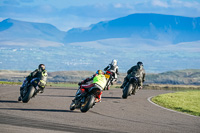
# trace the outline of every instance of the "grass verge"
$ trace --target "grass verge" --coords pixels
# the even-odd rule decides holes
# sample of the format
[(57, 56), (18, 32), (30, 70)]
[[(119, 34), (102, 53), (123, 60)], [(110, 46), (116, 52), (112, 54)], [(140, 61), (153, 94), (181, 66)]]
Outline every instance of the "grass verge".
[(200, 90), (200, 86), (196, 85), (179, 85), (165, 84), (148, 84), (143, 86), (144, 89), (157, 90), (165, 90), (180, 91), (195, 90)]
[(200, 91), (187, 91), (185, 92), (178, 92), (174, 93), (162, 94), (152, 98), (152, 101), (157, 104), (164, 107), (181, 112), (182, 112), (197, 116), (200, 116)]
[(4, 81), (0, 81), (0, 84), (4, 84), (13, 85), (21, 85), (23, 83), (21, 82), (12, 82)]
[[(62, 82), (47, 82), (47, 85), (45, 86), (59, 87), (65, 87), (78, 88), (78, 83), (74, 83)], [(22, 82), (14, 82), (0, 81), (0, 84), (15, 85), (22, 85)], [(112, 85), (114, 86), (111, 86), (111, 88), (120, 88), (116, 85)]]
[(66, 87), (77, 88), (78, 86), (78, 84), (76, 83), (56, 83), (51, 82), (47, 83), (47, 86), (60, 87)]

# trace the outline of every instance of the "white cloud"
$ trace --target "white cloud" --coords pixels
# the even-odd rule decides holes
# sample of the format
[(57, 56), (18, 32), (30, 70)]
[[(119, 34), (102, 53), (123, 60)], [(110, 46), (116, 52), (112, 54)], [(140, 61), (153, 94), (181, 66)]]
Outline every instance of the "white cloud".
[(184, 3), (185, 7), (191, 8), (195, 8), (200, 9), (200, 3), (196, 2), (186, 2)]
[(175, 7), (181, 7), (194, 8), (200, 8), (200, 2), (194, 1), (188, 1), (174, 0), (170, 0), (172, 1), (168, 1), (170, 2), (170, 6)]
[(116, 8), (120, 8), (123, 7), (122, 4), (118, 3), (114, 4), (115, 9)]
[(46, 12), (44, 13), (49, 13), (53, 11), (54, 11), (53, 7), (49, 5), (42, 5), (41, 7), (40, 5), (40, 10)]
[(152, 3), (153, 6), (157, 6), (167, 8), (169, 7), (168, 3), (164, 1), (158, 0), (153, 0)]

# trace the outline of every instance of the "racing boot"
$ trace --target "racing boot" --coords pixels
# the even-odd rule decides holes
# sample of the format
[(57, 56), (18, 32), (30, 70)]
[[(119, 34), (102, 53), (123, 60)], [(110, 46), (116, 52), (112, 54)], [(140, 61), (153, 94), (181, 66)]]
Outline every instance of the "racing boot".
[(99, 95), (98, 94), (96, 99), (95, 97), (95, 103), (101, 102), (101, 100), (102, 90)]
[(19, 103), (21, 100), (22, 102), (22, 97), (20, 95), (18, 98)]
[(123, 83), (120, 87), (122, 90), (124, 88), (125, 84), (125, 82), (123, 82)]
[(41, 93), (45, 92), (44, 91), (44, 88), (40, 88), (38, 92)]
[(95, 103), (101, 102), (101, 99), (97, 98), (95, 99)]

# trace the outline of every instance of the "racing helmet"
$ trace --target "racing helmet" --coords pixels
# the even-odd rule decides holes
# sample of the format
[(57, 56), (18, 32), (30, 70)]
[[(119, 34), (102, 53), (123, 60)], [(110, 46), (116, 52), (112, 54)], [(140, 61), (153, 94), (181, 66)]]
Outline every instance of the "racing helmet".
[(114, 67), (115, 66), (117, 65), (117, 60), (113, 59), (111, 63)]
[(140, 60), (138, 63), (137, 61), (137, 65), (139, 69), (142, 69), (143, 68), (143, 64)]
[(103, 71), (101, 70), (97, 70), (96, 74), (103, 74)]
[(41, 71), (45, 70), (45, 65), (44, 64), (40, 64), (38, 67), (39, 71)]

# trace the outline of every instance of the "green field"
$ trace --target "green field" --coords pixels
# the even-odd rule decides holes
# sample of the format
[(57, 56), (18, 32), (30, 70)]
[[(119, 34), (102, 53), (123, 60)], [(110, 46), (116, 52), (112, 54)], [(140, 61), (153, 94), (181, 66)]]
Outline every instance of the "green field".
[(4, 84), (13, 85), (21, 85), (23, 83), (21, 82), (12, 82), (4, 81), (0, 81), (0, 84)]
[[(59, 87), (64, 87), (68, 88), (69, 87), (74, 88), (78, 88), (78, 83), (69, 83), (65, 82), (67, 83), (63, 82), (57, 82), (59, 83), (52, 82), (48, 82), (46, 86)], [(17, 85), (22, 85), (22, 82), (14, 82), (0, 81), (0, 84)], [(111, 86), (111, 88), (118, 88), (121, 86), (119, 85), (115, 85)]]
[(180, 92), (164, 94), (159, 95), (153, 98), (152, 99), (153, 102), (164, 107), (181, 112), (182, 112), (197, 116), (200, 116), (200, 91), (186, 91), (184, 92)]

